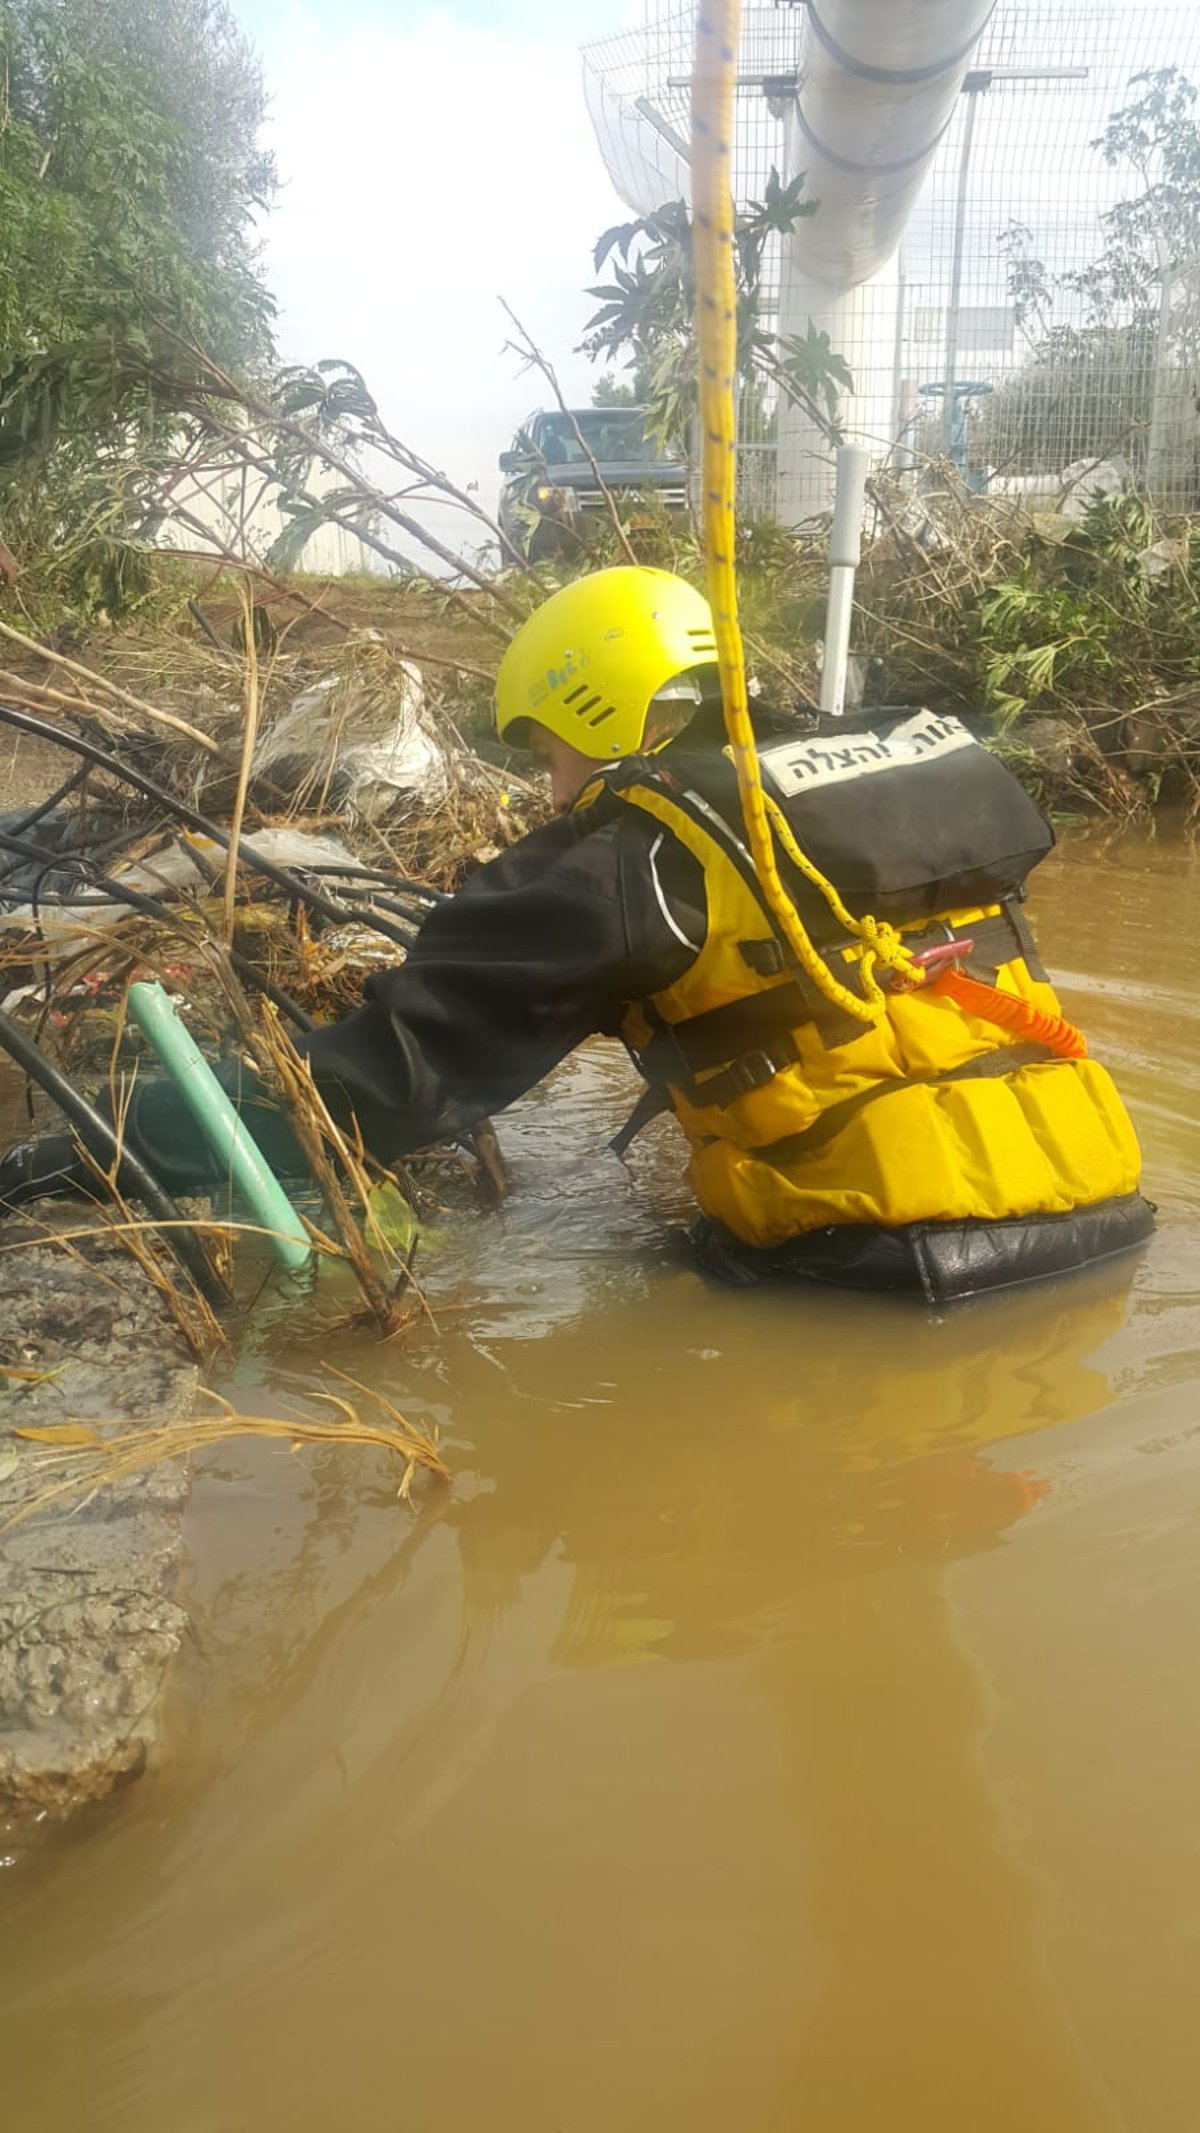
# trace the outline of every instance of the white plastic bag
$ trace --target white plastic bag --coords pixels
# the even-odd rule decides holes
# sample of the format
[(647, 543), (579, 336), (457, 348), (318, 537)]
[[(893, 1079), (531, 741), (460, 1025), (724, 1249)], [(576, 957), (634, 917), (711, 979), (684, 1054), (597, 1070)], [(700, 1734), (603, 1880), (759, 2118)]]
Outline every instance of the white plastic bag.
[(329, 674), (303, 692), (263, 735), (254, 754), (253, 772), (267, 775), (275, 764), (304, 765), (302, 773), (318, 789), (333, 784), (338, 806), (369, 820), (380, 817), (405, 796), (419, 800), (424, 807), (436, 807), (445, 796), (449, 778), (443, 754), (422, 723), (424, 692), (420, 668), (408, 661), (397, 661), (392, 670), (399, 682), (380, 705), (351, 677)]

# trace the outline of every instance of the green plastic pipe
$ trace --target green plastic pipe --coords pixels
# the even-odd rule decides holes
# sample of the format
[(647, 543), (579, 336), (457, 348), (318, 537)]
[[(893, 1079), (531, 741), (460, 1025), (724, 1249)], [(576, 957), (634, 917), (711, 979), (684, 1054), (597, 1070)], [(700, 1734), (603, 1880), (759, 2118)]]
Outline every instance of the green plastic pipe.
[(158, 983), (136, 982), (128, 988), (129, 1013), (148, 1041), (197, 1122), (207, 1142), (258, 1221), (269, 1233), (277, 1259), (289, 1270), (297, 1271), (310, 1265), (313, 1249), (298, 1213), (266, 1163), (245, 1124)]

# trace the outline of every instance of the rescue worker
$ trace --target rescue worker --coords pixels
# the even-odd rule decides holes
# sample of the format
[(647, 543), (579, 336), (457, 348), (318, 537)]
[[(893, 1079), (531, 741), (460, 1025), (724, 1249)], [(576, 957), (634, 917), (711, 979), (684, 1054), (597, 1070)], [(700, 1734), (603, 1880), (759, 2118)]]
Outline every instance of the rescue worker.
[[(735, 1281), (784, 1272), (855, 1286), (912, 1291), (938, 1302), (1061, 1272), (1137, 1246), (1152, 1230), (1133, 1127), (1105, 1068), (1088, 1058), (1061, 1058), (1040, 1035), (1060, 1017), (1021, 908), (1026, 877), (1054, 842), (1044, 819), (1012, 775), (956, 720), (907, 711), (807, 735), (790, 719), (760, 733), (762, 778), (794, 837), (855, 914), (893, 923), (918, 960), (957, 959), (1004, 1009), (1007, 1026), (927, 987), (893, 989), (870, 1022), (855, 1019), (827, 995), (867, 989), (867, 950), (798, 871), (780, 868), (821, 959), (816, 978), (796, 961), (762, 893), (746, 850), (734, 771), (725, 751), (711, 614), (699, 592), (664, 571), (622, 566), (577, 581), (549, 599), (513, 638), (498, 672), (495, 719), (502, 740), (529, 748), (549, 773), (556, 819), (524, 837), (428, 917), (405, 964), (371, 978), (357, 1012), (300, 1040), (320, 1089), (340, 1120), (354, 1115), (367, 1147), (383, 1163), (466, 1129), (521, 1096), (590, 1034), (620, 1034), (648, 1082), (642, 1113), (670, 1104), (690, 1144), (690, 1178), (703, 1214), (693, 1237), (707, 1265)], [(216, 1170), (170, 1085), (138, 1084), (124, 1124), (127, 1139), (173, 1191), (201, 1190)], [(12, 1206), (79, 1177), (70, 1143), (59, 1137), (17, 1150), (0, 1168), (0, 1201)], [(238, 1100), (276, 1169), (303, 1171), (294, 1143), (257, 1088), (243, 1083)]]

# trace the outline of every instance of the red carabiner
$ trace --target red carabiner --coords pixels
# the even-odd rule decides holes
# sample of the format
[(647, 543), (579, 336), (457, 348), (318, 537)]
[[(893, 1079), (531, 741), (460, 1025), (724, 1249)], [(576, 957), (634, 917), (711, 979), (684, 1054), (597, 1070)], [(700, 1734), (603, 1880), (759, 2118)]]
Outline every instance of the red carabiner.
[(973, 938), (951, 938), (914, 953), (911, 960), (914, 967), (920, 970), (927, 978), (939, 976), (945, 968), (959, 963), (969, 958), (974, 951), (975, 944)]
[(946, 969), (955, 967), (973, 952), (975, 943), (972, 938), (950, 938), (924, 949), (914, 952), (905, 971), (887, 971), (882, 981), (889, 990), (914, 991), (942, 976)]

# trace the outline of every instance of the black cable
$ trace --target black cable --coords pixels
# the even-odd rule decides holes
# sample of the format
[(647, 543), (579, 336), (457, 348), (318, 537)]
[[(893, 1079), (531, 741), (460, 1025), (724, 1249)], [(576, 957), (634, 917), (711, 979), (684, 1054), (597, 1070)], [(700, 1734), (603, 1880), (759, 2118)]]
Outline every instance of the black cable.
[(29, 905), (35, 927), (40, 923), (39, 910), (43, 882), (56, 871), (56, 862), (50, 859), (41, 869), (34, 881), (29, 893)]
[[(301, 1030), (310, 1031), (317, 1026), (312, 1017), (282, 988), (277, 985), (239, 952), (231, 948), (227, 952), (231, 966), (240, 977), (270, 1000)], [(171, 927), (176, 925), (176, 916), (164, 902), (111, 878), (84, 861), (78, 863), (92, 874), (94, 885), (103, 892), (99, 903), (118, 902)], [(12, 851), (29, 864), (45, 862), (48, 856), (42, 848), (0, 831), (0, 849)], [(46, 908), (81, 906), (86, 909), (99, 907), (57, 892), (39, 898), (36, 883), (30, 905), (36, 916), (37, 902)], [(53, 871), (53, 862), (43, 870)]]
[(187, 604), (188, 610), (199, 627), (217, 651), (227, 660), (236, 660), (236, 655), (229, 646), (220, 637), (204, 613), (195, 599), (188, 599)]
[[(239, 862), (259, 871), (286, 887), (294, 880), (301, 883), (309, 876), (338, 872), (365, 881), (380, 879), (405, 891), (411, 887), (414, 896), (431, 903), (447, 900), (440, 892), (392, 873), (358, 868), (335, 868), (331, 865), (298, 863), (294, 867), (285, 868), (260, 857), (243, 842), (239, 846)], [(175, 813), (189, 819), (193, 828), (198, 824), (221, 845), (228, 849), (229, 833), (197, 810), (191, 818), (164, 788), (161, 795), (165, 805)], [(312, 908), (329, 917), (338, 908), (318, 890), (307, 899)], [(356, 920), (371, 925), (370, 915), (360, 903), (350, 908)], [(400, 945), (408, 944), (393, 928), (381, 925), (377, 930)], [(115, 774), (133, 777), (117, 759), (113, 758)], [(425, 913), (414, 911), (409, 922), (415, 930)], [(152, 782), (148, 778), (141, 781), (147, 788)], [(0, 705), (0, 717), (4, 716), (4, 707)], [(400, 911), (399, 916), (408, 917), (407, 913)]]
[(143, 1201), (156, 1221), (170, 1225), (164, 1232), (165, 1239), (207, 1302), (219, 1308), (231, 1301), (229, 1291), (216, 1272), (196, 1231), (186, 1224), (177, 1205), (148, 1166), (123, 1144), (115, 1127), (73, 1087), (72, 1083), (3, 1010), (0, 1008), (0, 1043), (15, 1062), (64, 1112), (91, 1156), (111, 1167), (115, 1159), (119, 1162), (118, 1179), (123, 1189)]
[[(381, 888), (390, 883), (392, 877), (380, 872), (360, 877), (380, 886), (372, 889), (372, 902), (417, 926), (418, 916), (404, 898), (380, 893)], [(59, 904), (84, 908), (88, 906), (89, 898), (64, 890), (39, 895), (39, 902), (47, 906)], [(318, 869), (305, 864), (296, 869), (304, 875), (316, 872), (336, 872), (339, 876), (357, 878), (348, 867)], [(55, 859), (54, 864), (66, 868), (69, 861), (80, 869), (81, 862), (79, 853), (71, 853)], [(138, 862), (149, 873), (153, 873), (155, 853)], [(0, 871), (0, 886), (16, 872), (18, 862), (9, 869)], [(103, 845), (88, 852), (88, 861), (96, 861), (107, 848)], [(90, 900), (95, 908), (113, 899), (97, 896)], [(445, 897), (438, 896), (438, 901), (447, 901)], [(434, 892), (431, 892), (431, 909)], [(48, 862), (46, 871), (51, 870)]]
[(372, 902), (384, 911), (390, 911), (401, 917), (405, 917), (405, 907), (403, 903), (390, 895), (381, 893), (377, 890), (373, 893)]
[[(93, 862), (113, 856), (144, 837), (165, 835), (170, 827), (164, 820), (158, 820), (152, 823), (126, 823), (107, 837), (95, 843), (89, 840), (85, 847), (76, 847), (71, 855), (77, 859), (84, 857)], [(152, 854), (140, 864), (152, 865)]]
[[(57, 870), (68, 876), (79, 874), (86, 860), (94, 864), (102, 858), (111, 858), (147, 835), (158, 835), (165, 825), (158, 823), (151, 826), (126, 823), (120, 830), (97, 842), (88, 844), (85, 852), (79, 845), (66, 845), (53, 853), (53, 866), (46, 871)], [(20, 860), (12, 860), (0, 870), (0, 902), (19, 892), (7, 887), (21, 870)], [(29, 823), (5, 831), (9, 835), (22, 838), (28, 834)], [(87, 776), (89, 766), (84, 765), (82, 775)], [(48, 854), (49, 848), (42, 845), (41, 850)]]
[(80, 785), (88, 773), (88, 766), (84, 765), (72, 774), (55, 792), (9, 826), (11, 834), (20, 836), (50, 813)]
[[(111, 908), (116, 898), (114, 894), (90, 893), (81, 885), (79, 889), (39, 891), (37, 895), (37, 905), (39, 909), (60, 909), (85, 911)], [(53, 870), (48, 863), (43, 869), (43, 874)], [(22, 893), (22, 901), (30, 901)], [(140, 892), (128, 891), (131, 895)]]
[[(37, 905), (39, 909), (91, 910), (110, 909), (116, 899), (115, 894), (93, 893), (87, 892), (82, 885), (78, 889), (39, 891), (37, 895)], [(43, 874), (53, 870), (48, 863), (43, 869)], [(123, 892), (131, 895), (139, 892), (125, 891), (122, 884)], [(22, 891), (22, 901), (30, 901), (25, 898)], [(162, 911), (167, 912), (165, 904)]]
[[(173, 797), (166, 789), (95, 744), (14, 707), (0, 703), (0, 722), (77, 754), (142, 792), (179, 820), (228, 851), (230, 835), (204, 815)], [(239, 862), (273, 882), (295, 900), (299, 900), (337, 924), (357, 923), (366, 925), (401, 947), (408, 947), (417, 922), (411, 921), (408, 933), (366, 908), (348, 906), (303, 883), (296, 875), (270, 861), (243, 843), (239, 847)]]
[(342, 863), (323, 862), (319, 863), (298, 863), (298, 871), (318, 876), (333, 876), (378, 883), (398, 890), (410, 892), (414, 898), (435, 905), (449, 900), (445, 893), (388, 869)]

